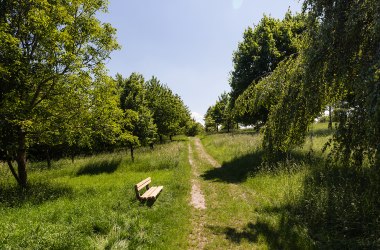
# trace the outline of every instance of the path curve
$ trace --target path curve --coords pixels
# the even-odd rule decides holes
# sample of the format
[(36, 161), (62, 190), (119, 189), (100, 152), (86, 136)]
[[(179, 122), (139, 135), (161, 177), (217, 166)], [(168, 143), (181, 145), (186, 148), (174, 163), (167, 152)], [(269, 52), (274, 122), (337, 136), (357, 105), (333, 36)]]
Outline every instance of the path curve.
[(207, 160), (212, 166), (216, 168), (220, 168), (221, 166), (216, 160), (207, 153), (202, 144), (199, 138), (195, 138), (195, 145), (197, 149), (197, 151), (203, 159)]

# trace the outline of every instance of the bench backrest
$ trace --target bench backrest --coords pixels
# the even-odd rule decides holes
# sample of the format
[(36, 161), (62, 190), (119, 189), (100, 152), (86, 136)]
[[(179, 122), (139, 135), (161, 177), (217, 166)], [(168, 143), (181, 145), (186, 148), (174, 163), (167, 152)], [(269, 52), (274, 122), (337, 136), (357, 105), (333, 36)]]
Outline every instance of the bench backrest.
[(151, 183), (151, 178), (149, 177), (147, 178), (135, 185), (136, 192), (138, 192), (145, 187)]

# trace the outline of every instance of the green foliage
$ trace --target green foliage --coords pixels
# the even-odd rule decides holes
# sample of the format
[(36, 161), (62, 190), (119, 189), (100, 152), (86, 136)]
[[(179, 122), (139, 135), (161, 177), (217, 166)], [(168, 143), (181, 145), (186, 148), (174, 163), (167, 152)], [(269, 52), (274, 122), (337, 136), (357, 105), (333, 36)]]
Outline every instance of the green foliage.
[[(323, 90), (313, 93), (319, 99), (329, 103), (336, 103), (341, 110), (339, 118), (338, 129), (333, 141), (333, 152), (334, 158), (344, 165), (350, 165), (358, 168), (368, 161), (370, 165), (379, 165), (380, 159), (380, 130), (378, 124), (380, 124), (379, 68), (380, 56), (379, 52), (380, 34), (379, 16), (380, 2), (374, 0), (365, 2), (349, 1), (338, 1), (331, 3), (315, 0), (317, 1), (305, 1), (305, 7), (309, 8), (310, 46), (304, 51), (307, 59), (305, 67), (307, 78), (304, 86), (312, 90), (319, 88)], [(312, 93), (307, 93), (307, 99)], [(314, 75), (319, 77), (310, 77)]]
[(184, 104), (182, 100), (178, 95), (173, 93), (166, 85), (161, 84), (157, 78), (151, 77), (153, 78), (145, 83), (147, 105), (152, 113), (154, 121), (157, 126), (157, 131), (160, 137), (160, 141), (162, 142), (162, 137), (163, 135), (171, 137), (175, 135), (180, 133), (184, 133), (187, 125), (191, 120), (190, 112)]
[[(118, 48), (114, 35), (116, 30), (108, 24), (101, 23), (96, 17), (96, 11), (106, 11), (106, 1), (91, 2), (83, 0), (66, 2), (32, 1), (1, 1), (0, 24), (0, 79), (1, 83), (0, 92), (0, 110), (1, 158), (16, 159), (18, 166), (18, 178), (20, 185), (25, 187), (27, 179), (26, 168), (26, 155), (27, 147), (32, 143), (38, 143), (41, 137), (41, 143), (49, 144), (55, 140), (55, 136), (61, 138), (62, 131), (73, 130), (79, 130), (84, 127), (73, 125), (79, 119), (87, 120), (87, 116), (92, 116), (88, 101), (97, 93), (93, 93), (98, 86), (104, 84), (96, 82), (96, 78), (103, 73), (103, 62), (113, 50)], [(68, 128), (60, 129), (71, 117), (74, 122)], [(74, 132), (75, 137), (82, 135), (88, 137), (87, 132)], [(87, 112), (91, 113), (78, 116), (77, 112), (82, 114)], [(79, 124), (86, 124), (86, 121), (80, 121)]]
[[(276, 19), (266, 16), (264, 16), (257, 26), (255, 26), (253, 30), (250, 26), (244, 33), (243, 38), (243, 42), (239, 43), (238, 48), (234, 53), (233, 57), (234, 69), (231, 73), (230, 83), (231, 87), (231, 95), (233, 102), (251, 85), (255, 85), (263, 78), (272, 72), (282, 60), (293, 54), (297, 53), (299, 36), (304, 32), (305, 28), (304, 15), (297, 15), (293, 16), (289, 11), (283, 20)], [(247, 124), (256, 124), (260, 119), (265, 122), (267, 114), (265, 107), (262, 107), (259, 114), (241, 114), (237, 117), (238, 121)]]
[(332, 163), (359, 168), (365, 165), (373, 166), (378, 165), (379, 153), (379, 104), (378, 77), (379, 59), (378, 46), (380, 42), (378, 20), (376, 12), (379, 8), (379, 3), (373, 0), (359, 5), (356, 1), (329, 3), (321, 1), (307, 1), (305, 5), (309, 11), (308, 24), (308, 31), (301, 44), (302, 49), (299, 56), (281, 65), (283, 74), (273, 73), (268, 79), (273, 83), (282, 82), (281, 94), (275, 93), (276, 104), (271, 104), (270, 112), (265, 134), (265, 146), (273, 156), (280, 152), (285, 152), (295, 145), (299, 145), (304, 139), (309, 126), (328, 105), (333, 105), (337, 110), (338, 121), (337, 130), (332, 141), (327, 144), (333, 146), (331, 151)]
[(207, 131), (212, 131), (214, 130), (218, 131), (220, 125), (229, 132), (233, 127), (234, 123), (234, 115), (232, 110), (232, 106), (230, 94), (225, 92), (220, 96), (219, 95), (218, 100), (214, 105), (209, 107), (205, 115), (206, 132)]
[(152, 115), (150, 111), (147, 106), (146, 94), (146, 90), (144, 87), (144, 79), (142, 75), (136, 73), (132, 73), (130, 77), (124, 80), (121, 75), (117, 75), (118, 84), (121, 89), (120, 100), (120, 105), (122, 110), (124, 110), (125, 118), (127, 121), (128, 126), (124, 128), (126, 132), (131, 131), (132, 135), (125, 143), (129, 144), (130, 147), (133, 147), (141, 145), (145, 146), (149, 144), (153, 144), (156, 140), (157, 130), (156, 126), (154, 123)]
[(194, 121), (196, 120), (191, 120), (191, 122), (187, 125), (186, 134), (188, 136), (194, 136), (202, 134), (203, 130), (204, 132), (204, 127), (201, 123)]

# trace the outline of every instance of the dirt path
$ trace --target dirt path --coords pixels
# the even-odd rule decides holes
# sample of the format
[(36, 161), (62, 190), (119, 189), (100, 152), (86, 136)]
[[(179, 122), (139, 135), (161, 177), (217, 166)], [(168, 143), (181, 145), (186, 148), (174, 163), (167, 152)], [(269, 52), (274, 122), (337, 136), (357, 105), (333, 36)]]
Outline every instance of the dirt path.
[(201, 158), (208, 161), (213, 167), (218, 168), (221, 166), (219, 163), (206, 152), (199, 138), (195, 138), (195, 144), (197, 151), (200, 155)]
[(192, 180), (191, 203), (192, 206), (197, 209), (206, 209), (205, 201), (204, 196), (200, 188), (199, 181), (195, 178), (199, 177), (199, 173), (198, 172), (197, 167), (194, 162), (192, 149), (190, 143), (189, 145), (189, 162), (192, 168), (192, 172), (193, 176)]
[(200, 187), (198, 170), (194, 160), (194, 154), (190, 143), (188, 147), (189, 151), (189, 162), (191, 166), (192, 170), (192, 175), (191, 183), (192, 187), (191, 192), (191, 198), (190, 203), (194, 208), (191, 215), (192, 219), (192, 230), (189, 237), (189, 243), (190, 249), (204, 249), (207, 239), (204, 234), (204, 228), (205, 214), (204, 210), (206, 209), (205, 199)]
[[(212, 156), (208, 154), (199, 138), (190, 138), (189, 149), (189, 160), (192, 170), (191, 186), (192, 185), (190, 205), (193, 207), (191, 216), (192, 222), (192, 230), (189, 239), (189, 249), (244, 249), (255, 247), (248, 241), (244, 243), (236, 242), (235, 238), (239, 238), (240, 233), (246, 229), (246, 224), (252, 220), (252, 216), (246, 216), (248, 211), (252, 211), (254, 204), (252, 201), (255, 194), (239, 183), (233, 183), (226, 181), (216, 181), (205, 178), (205, 173), (210, 172), (219, 173), (221, 166)], [(236, 234), (231, 235), (231, 231), (236, 230)]]

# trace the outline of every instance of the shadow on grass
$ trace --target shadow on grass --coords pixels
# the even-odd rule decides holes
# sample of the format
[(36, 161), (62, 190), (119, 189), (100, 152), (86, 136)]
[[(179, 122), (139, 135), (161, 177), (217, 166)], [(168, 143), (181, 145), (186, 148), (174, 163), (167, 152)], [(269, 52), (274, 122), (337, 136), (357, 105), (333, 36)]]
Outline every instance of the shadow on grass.
[(263, 156), (262, 150), (254, 153), (245, 155), (241, 157), (236, 158), (229, 162), (224, 162), (220, 168), (214, 168), (207, 171), (200, 176), (206, 180), (210, 180), (231, 183), (235, 183), (244, 182), (250, 174), (253, 174), (258, 172), (260, 168), (262, 161), (262, 154)]
[(294, 216), (299, 217), (309, 230), (311, 238), (316, 242), (318, 248), (327, 249), (380, 249), (380, 202), (379, 198), (380, 194), (380, 176), (376, 170), (368, 169), (357, 170), (348, 168), (336, 167), (322, 167), (313, 169), (313, 172), (305, 179), (303, 194), (293, 212)]
[(312, 130), (308, 132), (308, 136), (313, 135), (315, 137), (327, 136), (332, 135), (334, 134), (336, 130), (334, 129), (323, 128), (323, 129)]
[(101, 160), (93, 161), (87, 164), (80, 168), (76, 174), (77, 176), (84, 175), (95, 175), (105, 173), (111, 173), (115, 172), (118, 168), (121, 162), (121, 159), (112, 159), (110, 160)]
[(263, 164), (263, 158), (264, 154), (263, 151), (256, 151), (256, 152), (239, 157), (232, 160), (228, 162), (224, 162), (220, 168), (214, 168), (204, 172), (201, 176), (204, 180), (208, 180), (220, 182), (234, 183), (238, 183), (245, 182), (249, 176), (253, 176), (259, 172), (265, 172), (269, 173), (274, 174), (279, 170), (284, 170), (284, 168), (292, 172), (300, 170), (300, 166), (302, 167), (306, 167), (305, 162), (309, 163), (311, 165), (315, 162), (321, 162), (323, 161), (322, 157), (315, 154), (312, 155), (303, 153), (294, 152), (287, 156), (280, 157), (278, 162), (273, 164)]
[(258, 221), (254, 223), (251, 222), (242, 228), (223, 227), (215, 226), (208, 226), (208, 228), (212, 230), (214, 234), (225, 235), (226, 239), (236, 244), (240, 244), (244, 241), (254, 244), (265, 242), (268, 246), (269, 249), (312, 249), (312, 246), (309, 240), (302, 234), (302, 230), (299, 230), (297, 225), (289, 221), (288, 217), (282, 216), (278, 227), (274, 227), (269, 223), (265, 221)]
[(45, 202), (52, 201), (62, 197), (70, 197), (74, 194), (72, 188), (58, 184), (53, 184), (46, 182), (40, 182), (36, 183), (30, 183), (26, 189), (22, 189), (17, 186), (0, 186), (0, 205), (8, 207), (19, 207), (25, 204), (39, 205)]

